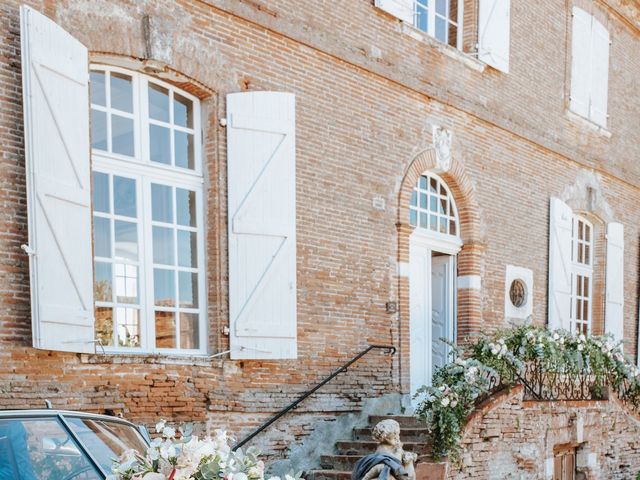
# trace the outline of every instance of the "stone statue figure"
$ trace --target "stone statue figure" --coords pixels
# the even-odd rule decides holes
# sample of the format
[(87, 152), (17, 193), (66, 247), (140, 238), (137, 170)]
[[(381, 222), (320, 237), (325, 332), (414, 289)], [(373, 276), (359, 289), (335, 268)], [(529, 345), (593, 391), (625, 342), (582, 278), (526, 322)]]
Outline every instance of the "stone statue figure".
[(417, 454), (404, 451), (400, 439), (400, 426), (398, 422), (392, 419), (387, 419), (378, 423), (374, 428), (372, 434), (373, 438), (378, 444), (376, 452), (362, 458), (356, 463), (352, 476), (352, 480), (416, 480), (414, 463), (417, 459)]

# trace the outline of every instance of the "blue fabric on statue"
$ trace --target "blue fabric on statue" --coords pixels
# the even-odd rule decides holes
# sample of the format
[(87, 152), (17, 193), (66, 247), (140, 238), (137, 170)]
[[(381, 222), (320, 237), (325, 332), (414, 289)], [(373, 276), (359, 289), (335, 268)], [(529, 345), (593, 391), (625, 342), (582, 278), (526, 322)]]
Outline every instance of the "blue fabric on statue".
[(390, 472), (396, 480), (408, 480), (408, 474), (403, 467), (399, 459), (393, 456), (386, 454), (375, 453), (365, 456), (356, 462), (352, 475), (352, 480), (361, 480), (366, 474), (370, 470), (377, 465), (384, 464), (384, 467), (378, 477), (381, 480), (387, 480)]

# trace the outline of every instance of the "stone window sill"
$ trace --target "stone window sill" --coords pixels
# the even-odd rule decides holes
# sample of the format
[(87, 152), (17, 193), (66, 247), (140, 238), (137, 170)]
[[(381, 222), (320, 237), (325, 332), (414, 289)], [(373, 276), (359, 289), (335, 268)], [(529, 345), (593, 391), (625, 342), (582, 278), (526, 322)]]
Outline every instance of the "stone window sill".
[(436, 49), (444, 55), (455, 60), (460, 62), (467, 67), (478, 72), (483, 72), (486, 68), (486, 64), (468, 54), (463, 52), (458, 49), (443, 43), (435, 39), (429, 35), (415, 27), (403, 22), (401, 24), (401, 32), (419, 41), (423, 42)]
[(81, 363), (86, 364), (151, 364), (174, 365), (202, 366), (204, 367), (221, 366), (224, 359), (224, 355), (195, 355), (173, 354), (141, 353), (97, 353), (95, 354), (81, 354), (80, 359)]
[(566, 115), (569, 120), (574, 123), (583, 127), (587, 128), (591, 130), (595, 133), (606, 138), (611, 138), (612, 134), (611, 131), (599, 125), (587, 118), (575, 113), (570, 110), (566, 110)]

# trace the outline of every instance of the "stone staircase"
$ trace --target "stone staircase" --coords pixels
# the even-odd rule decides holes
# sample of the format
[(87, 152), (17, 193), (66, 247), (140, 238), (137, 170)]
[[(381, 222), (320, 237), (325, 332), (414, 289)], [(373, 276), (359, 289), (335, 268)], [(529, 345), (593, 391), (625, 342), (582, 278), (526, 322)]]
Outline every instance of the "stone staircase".
[(374, 452), (377, 446), (376, 442), (372, 440), (371, 434), (374, 426), (383, 419), (392, 418), (400, 423), (401, 431), (401, 440), (406, 451), (412, 451), (418, 453), (418, 462), (432, 462), (428, 454), (430, 448), (428, 440), (427, 429), (413, 417), (388, 415), (389, 416), (370, 416), (366, 427), (355, 427), (352, 432), (352, 439), (338, 441), (335, 445), (335, 453), (330, 455), (322, 455), (319, 469), (308, 472), (305, 478), (309, 480), (349, 480), (355, 463), (363, 456)]

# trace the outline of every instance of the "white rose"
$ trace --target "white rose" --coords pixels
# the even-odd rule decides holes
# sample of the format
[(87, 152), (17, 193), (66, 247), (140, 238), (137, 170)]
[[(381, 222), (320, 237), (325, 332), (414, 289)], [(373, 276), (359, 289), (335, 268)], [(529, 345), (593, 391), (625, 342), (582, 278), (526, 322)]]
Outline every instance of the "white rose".
[(442, 406), (446, 407), (448, 406), (450, 402), (449, 398), (445, 397), (443, 399), (442, 397), (441, 404)]
[(458, 402), (457, 400), (453, 400), (451, 403), (451, 407), (454, 408), (457, 406)]
[(558, 340), (560, 338), (558, 334), (559, 333), (554, 333), (553, 336), (553, 340)]
[(580, 351), (583, 351), (584, 347), (583, 344), (578, 344), (577, 348), (579, 352)]
[(166, 424), (166, 422), (165, 420), (161, 420), (156, 424), (155, 429), (157, 433), (159, 433), (163, 430)]
[(174, 437), (176, 432), (175, 428), (168, 426), (166, 426), (163, 430), (163, 434), (168, 437), (171, 438), (173, 438)]

